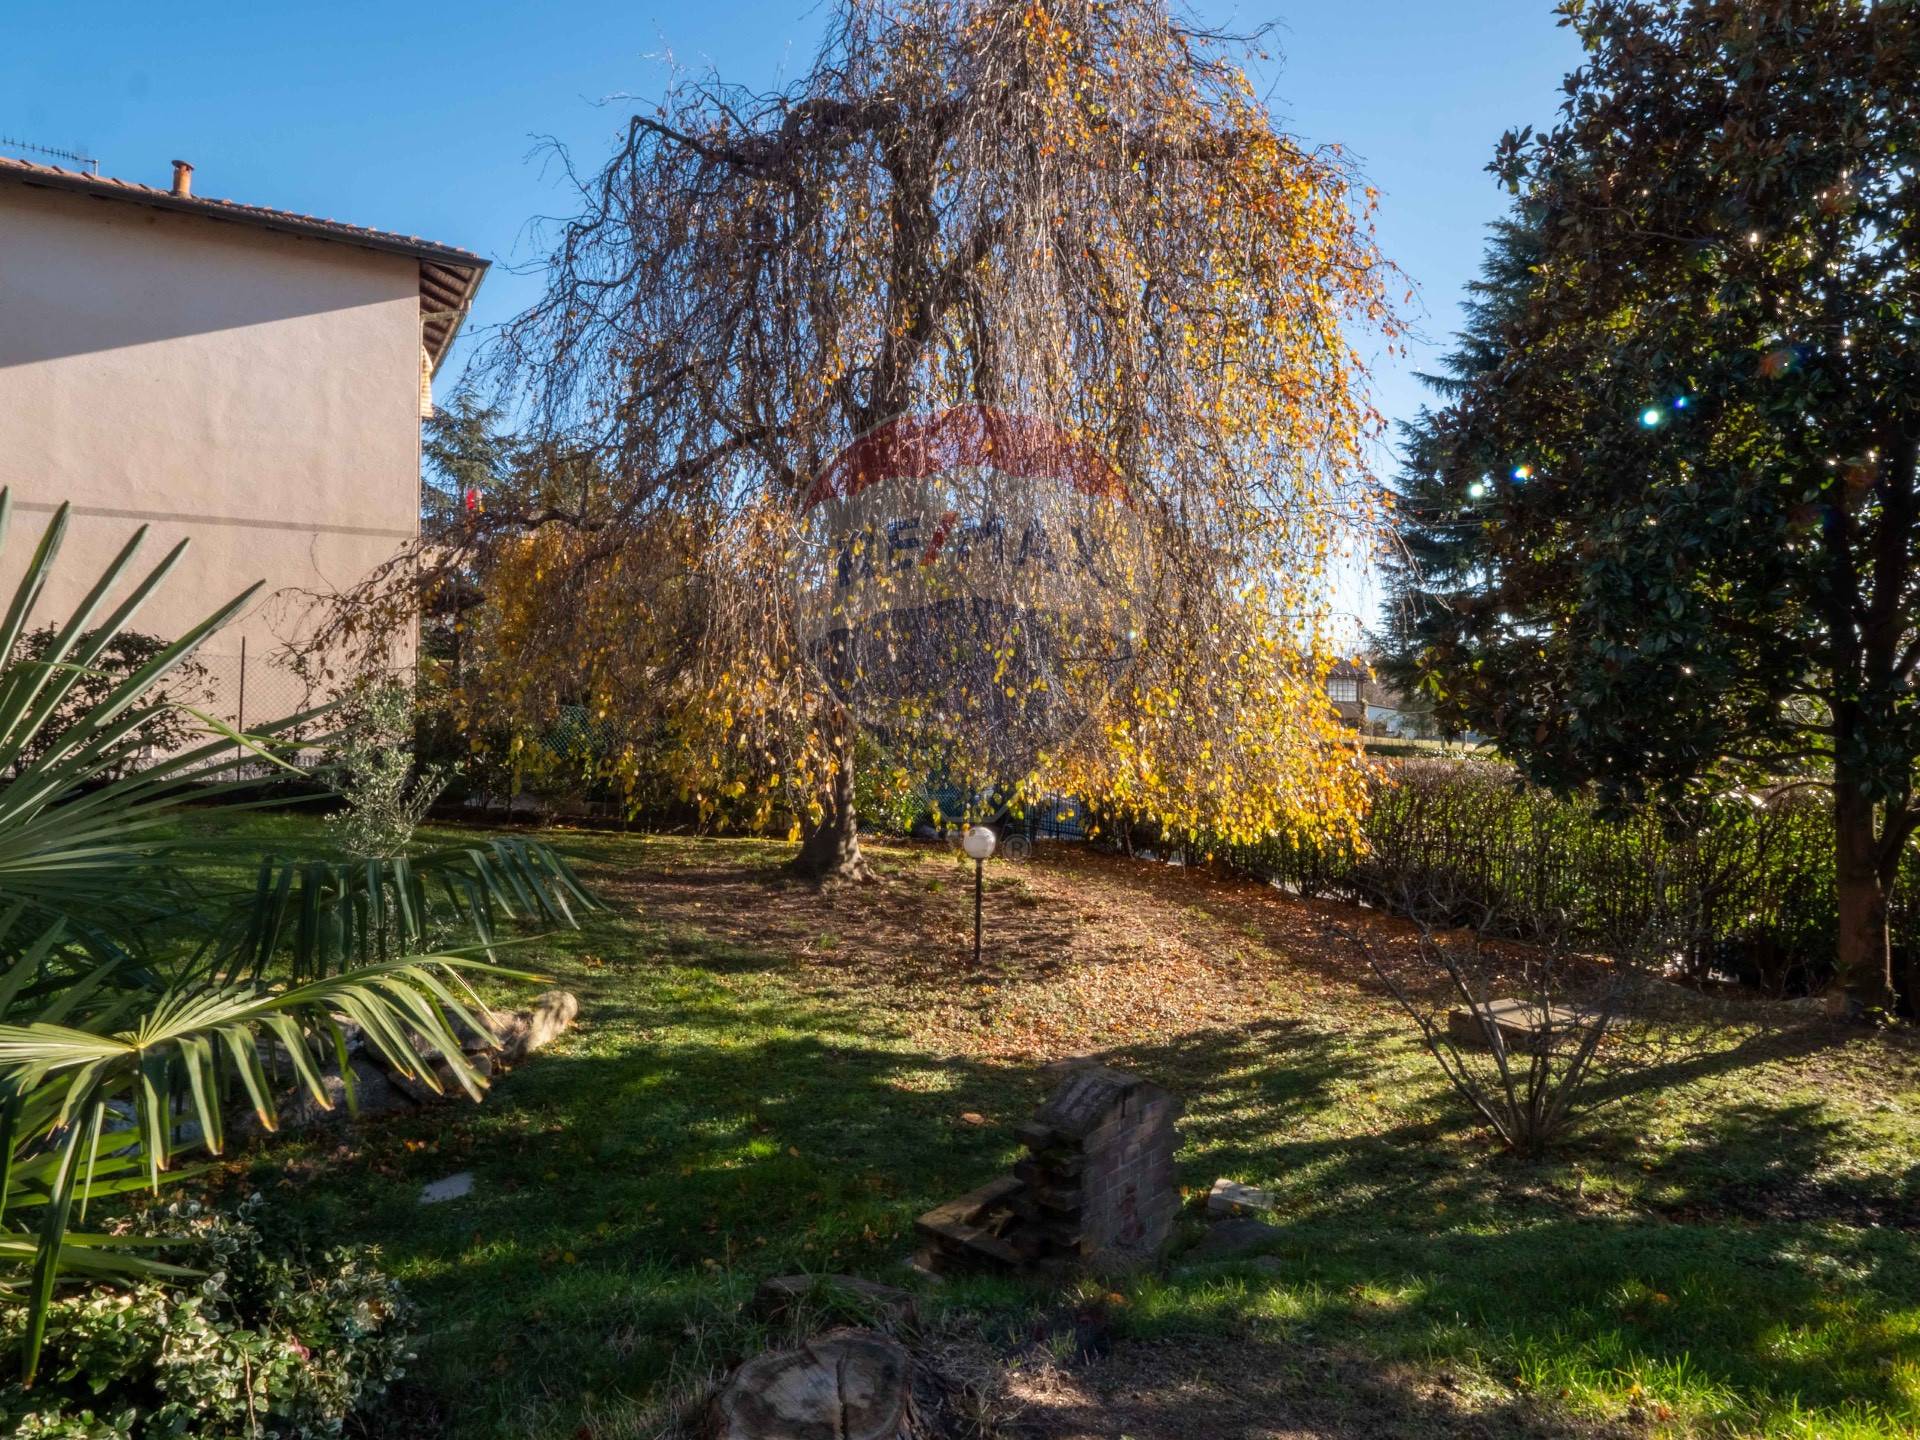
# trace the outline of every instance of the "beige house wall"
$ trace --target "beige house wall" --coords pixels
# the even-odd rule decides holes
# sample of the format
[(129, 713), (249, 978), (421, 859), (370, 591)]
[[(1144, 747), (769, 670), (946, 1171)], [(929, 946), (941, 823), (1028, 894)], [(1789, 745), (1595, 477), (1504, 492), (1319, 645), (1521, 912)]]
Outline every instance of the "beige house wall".
[[(10, 595), (45, 519), (62, 500), (74, 503), (74, 518), (52, 583), (35, 613), (38, 622), (62, 620), (140, 523), (151, 527), (142, 555), (156, 561), (182, 536), (193, 542), (180, 565), (133, 625), (150, 633), (176, 635), (257, 579), (266, 587), (245, 613), (205, 647), (213, 670), (246, 640), (250, 662), (300, 636), (311, 624), (311, 593), (333, 593), (353, 584), (417, 534), (421, 344), (418, 265), (405, 257), (94, 198), (11, 188), (0, 192), (0, 482), (14, 493), (15, 529), (0, 557), (0, 583)], [(262, 693), (248, 718), (266, 718)]]

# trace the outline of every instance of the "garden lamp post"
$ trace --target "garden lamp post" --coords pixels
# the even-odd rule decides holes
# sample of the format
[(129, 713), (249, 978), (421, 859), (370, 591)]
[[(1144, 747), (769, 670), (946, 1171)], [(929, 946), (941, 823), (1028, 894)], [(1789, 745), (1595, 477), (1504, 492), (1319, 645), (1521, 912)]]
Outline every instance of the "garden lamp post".
[(976, 969), (980, 965), (983, 880), (984, 861), (993, 854), (997, 840), (996, 834), (990, 827), (978, 825), (969, 829), (963, 837), (962, 846), (966, 854), (975, 861), (973, 962)]

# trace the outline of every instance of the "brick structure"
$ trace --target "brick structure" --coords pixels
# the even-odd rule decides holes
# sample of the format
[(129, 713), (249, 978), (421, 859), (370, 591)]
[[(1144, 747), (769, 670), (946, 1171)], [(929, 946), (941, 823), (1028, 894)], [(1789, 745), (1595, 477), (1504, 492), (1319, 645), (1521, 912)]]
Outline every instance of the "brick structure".
[(970, 1266), (1014, 1269), (1128, 1265), (1150, 1260), (1165, 1242), (1179, 1206), (1174, 1166), (1180, 1103), (1164, 1089), (1138, 1077), (1094, 1064), (1073, 1069), (1019, 1133), (1031, 1153), (1016, 1165), (1013, 1174), (923, 1215), (916, 1226), (926, 1243), (919, 1258), (923, 1267), (937, 1272)]
[(1042, 1261), (1137, 1261), (1151, 1259), (1165, 1241), (1179, 1206), (1174, 1164), (1179, 1104), (1169, 1092), (1140, 1078), (1098, 1065), (1075, 1069), (1019, 1133), (1031, 1154), (1014, 1168), (1025, 1189), (1016, 1204), (1040, 1238), (1037, 1257)]

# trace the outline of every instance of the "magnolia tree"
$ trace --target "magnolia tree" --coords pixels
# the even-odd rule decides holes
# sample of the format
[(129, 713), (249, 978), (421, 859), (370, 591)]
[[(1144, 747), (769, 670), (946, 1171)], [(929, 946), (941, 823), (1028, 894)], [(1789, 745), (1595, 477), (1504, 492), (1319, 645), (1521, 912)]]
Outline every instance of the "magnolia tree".
[(685, 78), (629, 127), (604, 169), (577, 180), (581, 211), (558, 227), (544, 297), (499, 337), (485, 367), (565, 460), (471, 497), (425, 574), (477, 579), (485, 600), (467, 613), (462, 698), (471, 711), (537, 731), (562, 704), (580, 706), (622, 739), (598, 758), (610, 774), (665, 762), (690, 800), (797, 818), (801, 868), (814, 875), (859, 873), (855, 755), (878, 757), (896, 779), (944, 778), (963, 798), (1068, 791), (1115, 811), (1226, 837), (1347, 823), (1363, 801), (1362, 776), (1323, 699), (1333, 648), (1326, 579), (1332, 557), (1379, 521), (1361, 450), (1377, 429), (1356, 344), (1395, 337), (1365, 192), (1337, 151), (1308, 151), (1275, 130), (1225, 36), (1195, 30), (1153, 0), (935, 3), (843, 1), (808, 74), (773, 94)]
[(1506, 136), (1494, 166), (1520, 197), (1516, 221), (1500, 231), (1439, 411), (1422, 417), (1408, 445), (1413, 554), (1429, 567), (1397, 587), (1411, 606), (1396, 650), (1452, 726), (1483, 730), (1538, 781), (1563, 788), (1590, 783), (1616, 807), (1658, 806), (1685, 824), (1702, 798), (1735, 783), (1821, 786), (1833, 797), (1837, 970), (1852, 1012), (1881, 1015), (1895, 1001), (1888, 917), (1902, 860), (1920, 827), (1920, 565), (1920, 370), (1913, 341), (1920, 272), (1914, 155), (1920, 151), (1920, 26), (1910, 5), (1570, 0), (1561, 7), (1588, 51), (1554, 129)]

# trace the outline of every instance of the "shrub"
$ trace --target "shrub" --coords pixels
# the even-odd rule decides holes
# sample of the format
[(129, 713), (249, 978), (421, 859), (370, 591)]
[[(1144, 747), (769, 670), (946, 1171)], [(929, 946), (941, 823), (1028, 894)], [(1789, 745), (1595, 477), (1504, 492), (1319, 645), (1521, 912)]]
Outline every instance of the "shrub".
[[(74, 673), (72, 683), (29, 743), (23, 746), (10, 767), (16, 771), (39, 758), (134, 675), (156, 660), (168, 647), (168, 641), (141, 632), (89, 630), (77, 638), (83, 650), (100, 641), (99, 655)], [(211, 698), (206, 667), (190, 657), (173, 666), (164, 688), (154, 690), (135, 707), (142, 719), (112, 747), (105, 769), (119, 774), (145, 750), (164, 754), (184, 750), (203, 739), (201, 722), (185, 707), (205, 705)], [(23, 633), (6, 662), (8, 666), (39, 666), (48, 662), (60, 648), (58, 629), (50, 624)], [(73, 664), (63, 657), (54, 663)]]
[[(244, 1090), (263, 1126), (273, 1125), (272, 1089), (259, 1060), (269, 1035), (317, 1105), (331, 1104), (316, 1061), (329, 1052), (343, 1061), (348, 1018), (387, 1067), (435, 1088), (448, 1073), (476, 1100), (485, 1084), (459, 1033), (486, 1034), (462, 1001), (461, 972), (507, 974), (463, 956), (426, 954), (436, 922), (425, 901), (429, 880), (466, 931), (488, 943), (501, 916), (573, 924), (573, 905), (594, 908), (557, 854), (525, 841), (500, 839), (404, 860), (343, 865), (264, 858), (254, 887), (189, 955), (176, 942), (208, 916), (177, 867), (172, 826), (188, 794), (233, 793), (233, 785), (199, 785), (231, 736), (158, 757), (134, 774), (117, 773), (118, 746), (205, 637), (247, 605), (256, 585), (166, 646), (50, 739), (62, 707), (122, 633), (114, 624), (80, 635), (78, 619), (61, 628), (39, 662), (16, 658), (17, 631), (51, 573), (72, 513), (64, 504), (48, 522), (0, 622), (0, 776), (0, 866), (7, 894), (0, 908), (0, 1270), (0, 1299), (18, 1307), (8, 1319), (25, 1382), (34, 1380), (55, 1298), (77, 1284), (112, 1279), (168, 1283), (184, 1274), (139, 1237), (76, 1233), (90, 1200), (176, 1177), (169, 1155), (181, 1146), (221, 1151), (224, 1102)], [(132, 569), (138, 535), (101, 575), (92, 593), (109, 594)], [(270, 754), (297, 721), (262, 726), (246, 743)], [(107, 1129), (112, 1113), (130, 1114), (139, 1140), (131, 1146)], [(0, 486), (0, 546), (13, 511), (10, 491)], [(166, 577), (169, 559), (134, 586), (142, 596)], [(198, 1136), (179, 1135), (190, 1115)]]
[(1520, 945), (1487, 939), (1490, 931), (1515, 928), (1446, 886), (1444, 876), (1425, 889), (1400, 891), (1393, 908), (1416, 919), (1413, 944), (1390, 943), (1353, 929), (1346, 936), (1418, 1030), (1423, 1043), (1451, 1085), (1508, 1148), (1537, 1157), (1593, 1110), (1639, 1092), (1662, 1067), (1699, 1053), (1711, 1043), (1725, 1021), (1719, 1007), (1659, 981), (1665, 958), (1657, 933), (1650, 944), (1618, 943), (1604, 962), (1583, 952), (1551, 925), (1532, 925)]
[[(166, 1238), (168, 1254), (205, 1272), (197, 1281), (148, 1282), (131, 1288), (94, 1288), (54, 1302), (40, 1378), (32, 1388), (11, 1387), (0, 1395), (0, 1419), (21, 1439), (196, 1436), (208, 1440), (339, 1436), (348, 1417), (377, 1400), (410, 1360), (412, 1307), (369, 1248), (341, 1247), (310, 1254), (297, 1238), (281, 1233), (256, 1196), (225, 1216), (185, 1201), (151, 1211), (130, 1226), (136, 1233)], [(20, 1309), (0, 1310), (0, 1347), (17, 1352), (26, 1327)]]
[(437, 765), (416, 769), (411, 743), (414, 730), (413, 697), (410, 686), (387, 677), (375, 677), (356, 685), (346, 700), (334, 755), (335, 785), (347, 808), (329, 818), (342, 849), (355, 858), (392, 859), (406, 854), (416, 829), (451, 778)]
[[(1198, 844), (1240, 868), (1306, 895), (1339, 897), (1397, 910), (1404, 894), (1457, 896), (1461, 913), (1421, 917), (1458, 925), (1493, 916), (1496, 934), (1518, 939), (1547, 926), (1574, 942), (1613, 951), (1657, 942), (1671, 968), (1702, 978), (1719, 975), (1786, 996), (1819, 990), (1831, 976), (1834, 928), (1832, 810), (1822, 793), (1804, 788), (1728, 792), (1682, 825), (1644, 814), (1624, 821), (1609, 820), (1584, 796), (1565, 798), (1517, 782), (1509, 766), (1489, 761), (1406, 760), (1381, 767), (1359, 846), (1282, 834), (1250, 847)], [(1907, 965), (1920, 953), (1920, 893), (1913, 884), (1920, 853), (1910, 851), (1895, 898), (1892, 926), (1896, 959)]]

